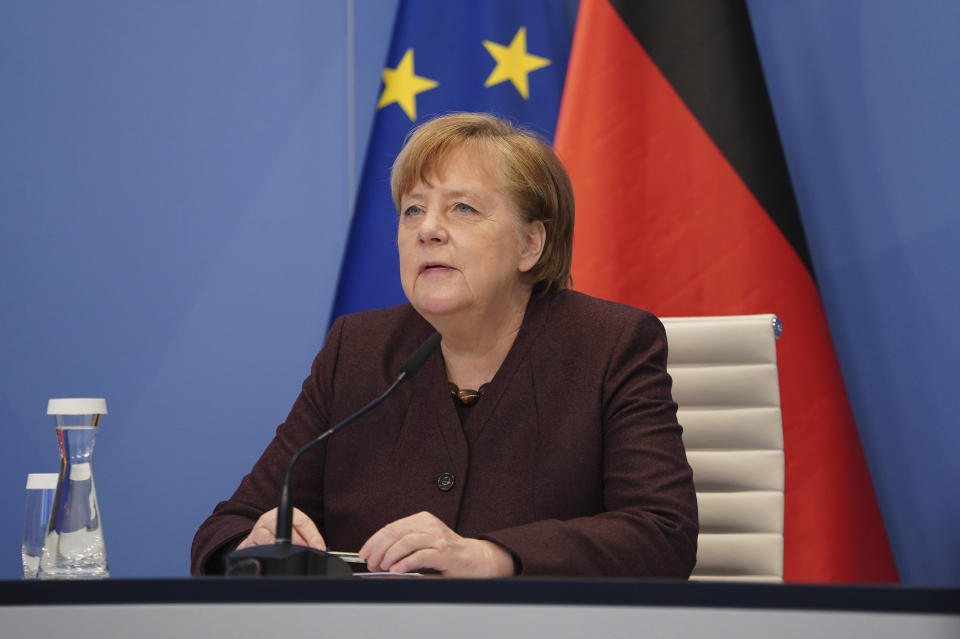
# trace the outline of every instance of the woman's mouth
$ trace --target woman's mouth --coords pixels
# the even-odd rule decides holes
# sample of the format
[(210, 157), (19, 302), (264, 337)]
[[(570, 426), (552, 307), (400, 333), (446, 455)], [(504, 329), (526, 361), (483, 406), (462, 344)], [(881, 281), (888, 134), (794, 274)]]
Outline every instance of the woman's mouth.
[(419, 272), (420, 274), (431, 273), (436, 273), (447, 272), (453, 270), (453, 268), (445, 264), (441, 263), (425, 263), (420, 266)]

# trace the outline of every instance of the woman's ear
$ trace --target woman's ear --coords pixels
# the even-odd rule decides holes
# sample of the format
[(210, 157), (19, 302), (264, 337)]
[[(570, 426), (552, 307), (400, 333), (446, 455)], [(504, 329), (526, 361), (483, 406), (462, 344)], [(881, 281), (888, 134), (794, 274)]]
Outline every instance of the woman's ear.
[(542, 221), (537, 220), (528, 224), (523, 232), (521, 240), (521, 258), (518, 269), (522, 272), (526, 272), (533, 268), (539, 260), (544, 248), (546, 236), (545, 226)]

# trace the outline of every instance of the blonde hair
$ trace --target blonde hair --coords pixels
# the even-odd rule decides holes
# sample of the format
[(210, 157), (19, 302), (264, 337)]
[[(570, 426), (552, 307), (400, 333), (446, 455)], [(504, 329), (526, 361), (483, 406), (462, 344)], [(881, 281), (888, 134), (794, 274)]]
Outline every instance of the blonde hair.
[(410, 132), (392, 167), (391, 188), (394, 205), (399, 212), (401, 198), (419, 182), (427, 183), (426, 175), (437, 168), (451, 151), (468, 146), (488, 153), (503, 182), (502, 187), (514, 204), (522, 221), (529, 223), (539, 221), (543, 223), (546, 233), (543, 251), (537, 264), (523, 276), (540, 293), (569, 287), (571, 280), (572, 247), (574, 220), (574, 197), (571, 182), (564, 167), (551, 148), (540, 137), (505, 120), (486, 113), (454, 113), (429, 120)]

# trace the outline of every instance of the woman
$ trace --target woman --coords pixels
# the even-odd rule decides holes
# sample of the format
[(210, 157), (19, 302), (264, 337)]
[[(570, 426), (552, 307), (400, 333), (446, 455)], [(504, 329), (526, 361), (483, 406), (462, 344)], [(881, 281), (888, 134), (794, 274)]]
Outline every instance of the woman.
[(441, 345), (414, 378), (381, 405), (304, 456), (293, 476), (294, 543), (359, 553), (370, 570), (401, 572), (431, 569), (449, 576), (497, 577), (518, 574), (587, 576), (688, 577), (696, 558), (697, 504), (666, 371), (666, 341), (661, 323), (649, 313), (569, 291), (574, 205), (569, 177), (550, 148), (536, 137), (488, 114), (454, 114), (431, 120), (414, 131), (393, 166), (390, 185), (399, 216), (397, 236), (402, 286), (410, 304), (338, 318), (286, 422), (230, 500), (220, 503), (193, 540), (193, 573), (222, 571), (221, 559), (229, 550), (273, 542), (276, 498), (287, 462), (298, 448), (357, 409), (389, 385), (404, 359), (436, 329), (442, 336)]

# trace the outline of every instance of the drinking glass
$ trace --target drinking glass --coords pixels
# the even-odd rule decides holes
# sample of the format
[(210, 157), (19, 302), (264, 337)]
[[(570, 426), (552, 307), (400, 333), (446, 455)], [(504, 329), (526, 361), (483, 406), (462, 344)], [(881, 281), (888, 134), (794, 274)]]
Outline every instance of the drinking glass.
[(46, 531), (59, 477), (58, 473), (31, 473), (27, 475), (26, 490), (26, 509), (22, 550), (23, 579), (36, 579), (42, 552)]

